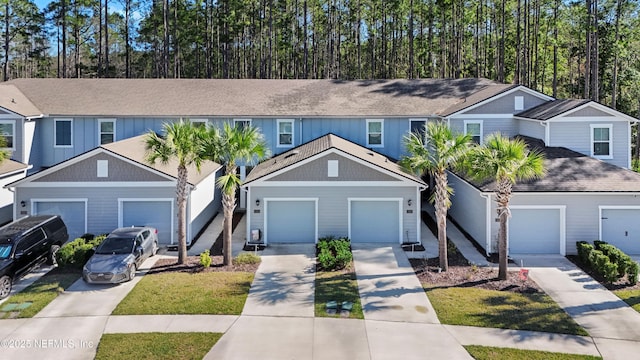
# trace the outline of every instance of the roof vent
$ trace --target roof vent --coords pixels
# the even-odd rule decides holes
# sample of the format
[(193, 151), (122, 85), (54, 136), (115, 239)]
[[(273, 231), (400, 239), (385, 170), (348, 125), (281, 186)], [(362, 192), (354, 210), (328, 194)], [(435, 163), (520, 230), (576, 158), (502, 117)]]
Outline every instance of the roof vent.
[(367, 152), (368, 155), (373, 156), (374, 156), (374, 153), (372, 152)]
[(288, 158), (296, 155), (300, 153), (299, 152), (298, 150), (294, 150), (292, 151), (284, 157), (287, 158)]

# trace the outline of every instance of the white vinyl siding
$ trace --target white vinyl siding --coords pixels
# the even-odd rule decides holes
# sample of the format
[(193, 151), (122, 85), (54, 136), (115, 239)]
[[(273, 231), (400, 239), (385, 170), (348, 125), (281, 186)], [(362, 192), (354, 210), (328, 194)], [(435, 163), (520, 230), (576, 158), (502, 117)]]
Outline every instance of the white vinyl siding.
[(473, 142), (477, 144), (482, 144), (483, 140), (483, 120), (464, 120), (464, 133), (470, 135)]
[(7, 149), (14, 149), (15, 140), (15, 121), (11, 120), (0, 120), (0, 136), (4, 137), (5, 141), (4, 148)]
[(591, 125), (591, 156), (602, 159), (611, 159), (613, 156), (612, 151), (613, 147), (612, 134), (612, 130), (613, 126), (610, 124), (605, 125)]
[(117, 141), (115, 136), (116, 132), (116, 121), (112, 119), (99, 119), (99, 126), (98, 139), (100, 145), (107, 144)]
[(294, 121), (289, 119), (290, 120), (284, 119), (278, 119), (277, 122), (277, 147), (292, 147), (294, 144)]
[(367, 147), (384, 147), (384, 120), (380, 119), (367, 119), (366, 122), (367, 133), (366, 143)]
[(55, 119), (54, 132), (54, 147), (73, 147), (73, 119)]

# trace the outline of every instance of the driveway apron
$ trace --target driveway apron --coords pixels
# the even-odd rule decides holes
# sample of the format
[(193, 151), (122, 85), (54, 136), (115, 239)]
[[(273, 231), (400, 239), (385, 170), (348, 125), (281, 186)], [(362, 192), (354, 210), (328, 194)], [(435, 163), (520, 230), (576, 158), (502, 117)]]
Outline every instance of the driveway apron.
[(529, 268), (531, 278), (579, 324), (585, 328), (593, 338), (601, 338), (640, 341), (640, 314), (577, 267), (563, 256), (524, 256), (513, 255), (517, 260), (522, 259), (525, 268)]
[(261, 255), (262, 261), (256, 273), (243, 310), (242, 315), (314, 317), (315, 244), (288, 244), (286, 245), (271, 245), (265, 249)]
[(355, 267), (359, 291), (366, 320), (375, 320), (426, 323), (438, 324), (439, 320), (408, 260), (407, 256), (398, 244), (352, 244)]

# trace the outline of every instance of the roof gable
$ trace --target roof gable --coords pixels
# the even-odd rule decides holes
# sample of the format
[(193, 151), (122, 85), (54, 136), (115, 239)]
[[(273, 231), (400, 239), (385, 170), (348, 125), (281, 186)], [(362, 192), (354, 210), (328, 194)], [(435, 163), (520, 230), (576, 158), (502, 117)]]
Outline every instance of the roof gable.
[[(310, 163), (316, 174), (321, 174), (324, 165), (319, 165), (318, 161), (314, 165), (314, 161), (325, 158), (324, 160), (345, 158), (367, 168), (385, 175), (387, 180), (396, 181), (400, 180), (411, 181), (420, 186), (427, 186), (419, 177), (406, 173), (397, 163), (378, 153), (342, 138), (334, 134), (328, 134), (264, 161), (254, 168), (245, 180), (244, 186), (257, 181), (268, 181), (276, 178), (285, 179), (294, 179), (296, 174), (300, 176), (300, 171), (295, 169)], [(356, 174), (354, 175), (346, 176), (339, 180), (346, 181), (350, 178), (356, 178), (361, 176)], [(293, 175), (282, 175), (290, 171), (294, 171)], [(319, 176), (313, 174), (311, 178)], [(377, 179), (383, 179), (379, 175)], [(325, 176), (322, 180), (328, 180)], [(360, 171), (365, 169), (359, 167)]]
[(545, 121), (574, 121), (578, 120), (577, 118), (589, 120), (595, 117), (606, 117), (617, 118), (624, 121), (638, 122), (638, 120), (611, 108), (591, 100), (579, 99), (559, 99), (538, 106), (514, 115), (518, 118)]
[(541, 99), (541, 100), (546, 101), (552, 100), (553, 98), (521, 85), (509, 85), (503, 84), (499, 86), (487, 87), (474, 93), (474, 94), (451, 106), (444, 111), (442, 115), (447, 117), (470, 111), (483, 106), (503, 97), (519, 91)]

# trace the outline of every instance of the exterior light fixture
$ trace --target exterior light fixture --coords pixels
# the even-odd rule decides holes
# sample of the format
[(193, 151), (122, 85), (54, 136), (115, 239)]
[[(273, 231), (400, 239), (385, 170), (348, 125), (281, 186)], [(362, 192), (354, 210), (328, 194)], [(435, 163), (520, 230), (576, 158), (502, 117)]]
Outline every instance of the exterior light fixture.
[(26, 202), (25, 201), (21, 201), (20, 203), (21, 207), (26, 207)]
[(410, 199), (409, 198), (407, 202), (408, 206), (411, 206), (412, 204), (412, 200)]
[(258, 199), (256, 199), (255, 203), (256, 207), (259, 207), (260, 205), (260, 200)]

